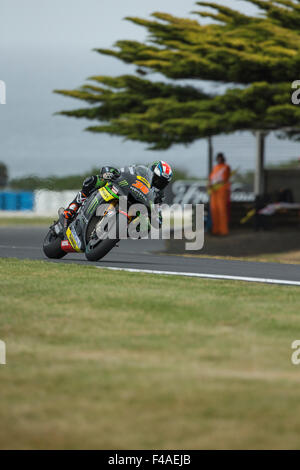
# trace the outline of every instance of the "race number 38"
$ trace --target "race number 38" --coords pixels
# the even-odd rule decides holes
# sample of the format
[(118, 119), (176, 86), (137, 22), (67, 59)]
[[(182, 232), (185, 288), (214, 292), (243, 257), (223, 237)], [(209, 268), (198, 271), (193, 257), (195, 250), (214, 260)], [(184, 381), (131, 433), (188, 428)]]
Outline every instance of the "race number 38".
[(146, 185), (141, 182), (142, 181), (137, 180), (132, 186), (133, 186), (141, 190), (145, 195), (149, 193), (149, 190)]
[(153, 464), (170, 464), (179, 466), (188, 465), (192, 462), (191, 461), (190, 455), (182, 455), (178, 454), (170, 455), (155, 455), (154, 453), (153, 458)]

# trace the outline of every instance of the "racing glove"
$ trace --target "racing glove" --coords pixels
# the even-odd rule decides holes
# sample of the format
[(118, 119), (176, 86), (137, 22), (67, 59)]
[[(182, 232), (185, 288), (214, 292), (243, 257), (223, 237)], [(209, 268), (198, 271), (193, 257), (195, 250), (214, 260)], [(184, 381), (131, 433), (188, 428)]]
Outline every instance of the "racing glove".
[(119, 177), (121, 173), (120, 172), (118, 169), (110, 167), (103, 167), (101, 171), (101, 175), (103, 179), (107, 181), (112, 180), (113, 180)]

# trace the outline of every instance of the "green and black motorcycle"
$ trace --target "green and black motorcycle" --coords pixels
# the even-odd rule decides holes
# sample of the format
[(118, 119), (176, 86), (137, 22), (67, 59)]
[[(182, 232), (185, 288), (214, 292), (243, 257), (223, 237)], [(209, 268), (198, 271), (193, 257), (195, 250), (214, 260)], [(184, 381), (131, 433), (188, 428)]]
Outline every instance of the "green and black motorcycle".
[[(142, 225), (140, 214), (130, 215), (130, 207), (134, 204), (143, 204), (150, 213), (155, 197), (155, 193), (151, 188), (152, 172), (143, 166), (137, 166), (135, 172), (123, 171), (119, 177), (92, 193), (80, 208), (76, 217), (69, 225), (63, 214), (64, 208), (58, 210), (59, 218), (50, 227), (43, 244), (43, 251), (48, 258), (59, 259), (72, 252), (85, 253), (86, 258), (90, 261), (97, 261), (104, 257), (118, 242), (121, 237), (121, 227), (126, 233), (131, 223), (137, 227)], [(122, 209), (120, 202), (122, 196), (127, 198), (126, 210)]]

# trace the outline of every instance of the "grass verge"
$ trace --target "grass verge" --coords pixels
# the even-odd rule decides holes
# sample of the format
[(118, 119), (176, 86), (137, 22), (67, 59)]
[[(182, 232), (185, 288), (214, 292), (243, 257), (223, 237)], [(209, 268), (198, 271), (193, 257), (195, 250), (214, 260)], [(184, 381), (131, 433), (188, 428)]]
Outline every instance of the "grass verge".
[(0, 448), (45, 449), (49, 448), (168, 449), (257, 448), (299, 448), (300, 421), (300, 404), (299, 400), (300, 368), (291, 364), (291, 342), (300, 336), (300, 300), (298, 288), (234, 282), (193, 279), (109, 271), (76, 265), (2, 259), (0, 263), (0, 337), (7, 344), (7, 365), (0, 365)]

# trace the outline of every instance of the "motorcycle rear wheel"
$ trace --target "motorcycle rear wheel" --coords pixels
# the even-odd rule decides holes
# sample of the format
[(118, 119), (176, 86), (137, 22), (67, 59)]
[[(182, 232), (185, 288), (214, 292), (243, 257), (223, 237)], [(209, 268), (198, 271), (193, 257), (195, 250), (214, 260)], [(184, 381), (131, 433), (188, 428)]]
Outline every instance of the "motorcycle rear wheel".
[(44, 253), (48, 258), (53, 259), (60, 259), (64, 257), (67, 253), (61, 249), (61, 238), (56, 235), (52, 230), (49, 230), (49, 231), (46, 236), (43, 243), (43, 249)]

